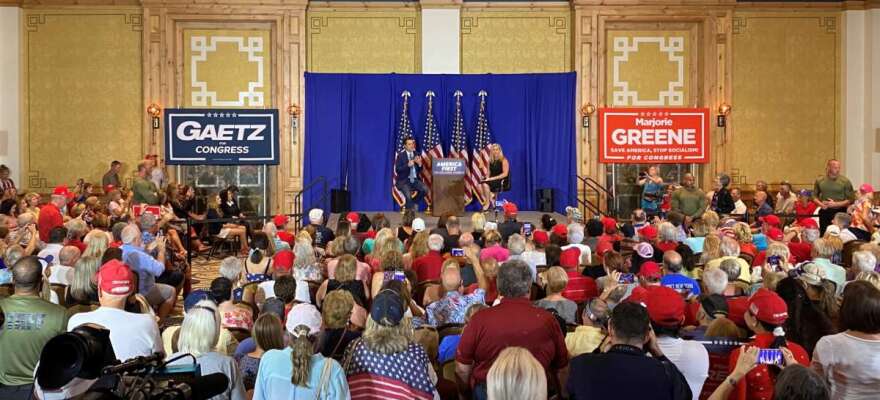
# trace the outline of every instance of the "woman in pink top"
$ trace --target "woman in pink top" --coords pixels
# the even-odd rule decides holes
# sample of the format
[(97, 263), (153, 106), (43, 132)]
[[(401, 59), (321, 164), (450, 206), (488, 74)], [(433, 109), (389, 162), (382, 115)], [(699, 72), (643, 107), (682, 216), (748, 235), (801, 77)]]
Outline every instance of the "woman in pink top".
[(501, 246), (501, 236), (499, 232), (495, 230), (491, 230), (484, 233), (485, 247), (480, 253), (480, 261), (490, 258), (494, 258), (499, 263), (505, 262), (509, 257), (509, 250)]

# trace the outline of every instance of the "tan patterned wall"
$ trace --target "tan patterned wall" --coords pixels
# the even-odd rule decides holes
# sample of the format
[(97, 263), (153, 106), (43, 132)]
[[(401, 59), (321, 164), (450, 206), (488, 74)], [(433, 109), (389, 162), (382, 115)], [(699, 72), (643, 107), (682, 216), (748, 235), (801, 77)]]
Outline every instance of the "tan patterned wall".
[(606, 96), (605, 103), (612, 106), (688, 106), (693, 104), (691, 75), (694, 61), (693, 40), (689, 31), (652, 31), (608, 30), (606, 44)]
[(324, 10), (318, 9), (307, 11), (307, 69), (312, 72), (361, 73), (417, 73), (421, 71), (421, 27), (418, 9), (395, 10), (352, 11), (348, 10)]
[(571, 41), (572, 37), (571, 18), (571, 10), (567, 7), (555, 9), (524, 9), (516, 10), (464, 8), (461, 12), (461, 73), (520, 73), (543, 72), (563, 72), (573, 70)]
[(184, 57), (183, 100), (186, 107), (255, 108), (264, 108), (272, 106), (271, 43), (270, 30), (223, 30), (185, 29), (183, 33)]
[(809, 185), (822, 172), (825, 159), (840, 156), (840, 118), (839, 114), (840, 94), (840, 31), (838, 13), (786, 14), (736, 13), (732, 22), (733, 36), (733, 92), (734, 122), (730, 155), (734, 178), (739, 183), (752, 184), (759, 179), (777, 183), (784, 179), (801, 186)]
[(127, 178), (142, 155), (142, 123), (143, 119), (141, 49), (142, 17), (140, 9), (120, 10), (111, 11), (75, 10), (28, 10), (23, 13), (23, 64), (22, 180), (19, 186), (26, 189), (46, 191), (58, 184), (72, 184), (80, 177), (98, 183), (112, 158), (123, 161)]

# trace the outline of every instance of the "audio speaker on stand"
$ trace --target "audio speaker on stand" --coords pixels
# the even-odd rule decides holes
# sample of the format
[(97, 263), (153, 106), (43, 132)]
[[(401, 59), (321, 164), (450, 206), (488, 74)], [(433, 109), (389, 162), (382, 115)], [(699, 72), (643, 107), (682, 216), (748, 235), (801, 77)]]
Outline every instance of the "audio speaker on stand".
[(339, 214), (340, 213), (344, 213), (350, 211), (351, 205), (351, 198), (349, 190), (337, 189), (331, 189), (331, 212)]
[(553, 203), (554, 205), (553, 196), (553, 189), (543, 188), (545, 189), (537, 189), (538, 211), (547, 213), (553, 212)]

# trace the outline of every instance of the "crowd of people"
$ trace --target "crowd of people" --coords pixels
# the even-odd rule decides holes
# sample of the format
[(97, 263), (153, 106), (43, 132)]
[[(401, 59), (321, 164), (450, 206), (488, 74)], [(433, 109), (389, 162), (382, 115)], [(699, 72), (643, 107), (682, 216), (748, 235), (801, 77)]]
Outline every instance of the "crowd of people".
[[(217, 194), (216, 204), (200, 209), (193, 188), (155, 181), (152, 161), (140, 163), (131, 192), (118, 187), (120, 179), (105, 178), (103, 200), (83, 186), (56, 188), (47, 202), (7, 187), (0, 209), (11, 199), (15, 204), (0, 216), (1, 282), (12, 288), (0, 301), (3, 319), (0, 332), (0, 399), (69, 398), (89, 386), (45, 379), (43, 346), (53, 337), (86, 325), (107, 330), (115, 359), (124, 360), (161, 352), (174, 364), (198, 363), (202, 374), (223, 373), (229, 384), (216, 399), (548, 399), (875, 399), (880, 397), (880, 247), (870, 184), (855, 191), (833, 159), (811, 192), (798, 192), (785, 183), (776, 197), (759, 190), (748, 207), (725, 175), (718, 175), (713, 193), (700, 192), (690, 174), (663, 200), (666, 189), (649, 170), (643, 184), (659, 194), (621, 221), (605, 216), (587, 217), (571, 206), (562, 221), (548, 214), (532, 229), (525, 228), (515, 203), (504, 203), (502, 221), (488, 222), (484, 213), (473, 213), (467, 225), (455, 215), (444, 216), (433, 226), (409, 209), (395, 227), (384, 214), (346, 213), (329, 229), (323, 209), (309, 210), (302, 228), (284, 214), (258, 224), (242, 215), (234, 186)], [(200, 251), (208, 247), (208, 238), (233, 239), (242, 246), (220, 261), (218, 276), (202, 289), (189, 290), (185, 250)], [(233, 219), (229, 223), (188, 228), (176, 222), (179, 217)], [(183, 322), (173, 319), (176, 302), (183, 301)]]

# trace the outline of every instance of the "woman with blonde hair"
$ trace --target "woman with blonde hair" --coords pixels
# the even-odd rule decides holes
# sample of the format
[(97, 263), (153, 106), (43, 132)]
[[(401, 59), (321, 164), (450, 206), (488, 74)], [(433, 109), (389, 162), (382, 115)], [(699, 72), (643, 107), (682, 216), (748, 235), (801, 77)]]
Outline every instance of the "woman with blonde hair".
[(490, 147), (489, 177), (485, 179), (481, 182), (481, 187), (483, 192), (484, 198), (488, 200), (483, 206), (483, 211), (487, 211), (490, 207), (494, 207), (495, 197), (495, 193), (503, 191), (509, 191), (511, 187), (509, 173), (509, 164), (508, 160), (504, 155), (501, 146), (497, 143), (492, 143)]
[(474, 243), (482, 246), (483, 242), (483, 237), (486, 221), (485, 214), (478, 212), (474, 212), (471, 216), (471, 222), (473, 231), (471, 233), (474, 239)]
[[(338, 361), (343, 361), (345, 351), (350, 343), (361, 336), (360, 330), (349, 329), (355, 303), (353, 296), (349, 292), (342, 290), (336, 290), (327, 294), (323, 301), (322, 308), (323, 330), (318, 347), (323, 355), (337, 360)], [(364, 320), (366, 320), (366, 311), (364, 314)]]
[(428, 238), (430, 235), (429, 231), (425, 230), (417, 233), (412, 238), (409, 252), (403, 255), (404, 264), (407, 269), (411, 268), (413, 260), (414, 260), (429, 253), (428, 242)]
[(721, 240), (719, 236), (715, 233), (711, 233), (706, 236), (703, 247), (703, 250), (700, 256), (699, 264), (704, 265), (710, 261), (721, 257)]
[(99, 259), (101, 258), (108, 247), (110, 242), (110, 237), (107, 232), (99, 230), (91, 230), (85, 237), (83, 241), (87, 246), (85, 251), (83, 252), (82, 257), (95, 257)]
[(100, 265), (101, 259), (93, 256), (82, 256), (76, 262), (73, 269), (73, 276), (69, 285), (65, 302), (68, 307), (78, 305), (89, 306), (98, 303), (97, 286), (95, 278)]
[(757, 248), (753, 243), (753, 238), (750, 227), (745, 222), (738, 222), (733, 226), (732, 230), (735, 238), (740, 246), (740, 252), (752, 256), (753, 258), (757, 256), (758, 252)]
[(527, 399), (542, 400), (547, 399), (547, 385), (546, 374), (543, 367), (532, 354), (529, 350), (521, 347), (511, 346), (501, 351), (493, 363), (487, 375), (487, 392), (489, 400), (510, 400)]
[(384, 257), (381, 261), (377, 270), (373, 275), (370, 286), (371, 290), (371, 297), (375, 297), (382, 289), (382, 286), (387, 282), (394, 280), (398, 280), (405, 281), (405, 267), (403, 263), (403, 257), (398, 250), (393, 250), (386, 253)]
[(237, 365), (231, 357), (218, 353), (214, 349), (220, 339), (220, 315), (214, 302), (209, 300), (201, 300), (186, 313), (180, 329), (177, 352), (168, 356), (169, 365), (185, 365), (192, 364), (192, 357), (194, 357), (203, 375), (214, 373), (222, 373), (229, 378), (229, 384), (223, 393), (213, 398), (218, 399), (245, 400), (245, 392), (241, 374)]
[(546, 297), (535, 302), (535, 305), (543, 309), (552, 309), (569, 324), (576, 324), (577, 304), (571, 300), (567, 299), (562, 296), (562, 292), (568, 284), (569, 278), (565, 270), (558, 266), (555, 266), (548, 269), (544, 277), (545, 283), (544, 288), (546, 293)]
[(322, 307), (323, 299), (331, 293), (335, 291), (345, 291), (351, 295), (355, 303), (351, 321), (356, 326), (362, 328), (365, 326), (366, 316), (366, 308), (368, 304), (368, 290), (366, 284), (362, 281), (356, 278), (357, 261), (355, 257), (349, 254), (345, 254), (339, 258), (336, 267), (336, 273), (335, 278), (324, 280), (318, 289), (316, 295), (316, 302), (318, 307)]

